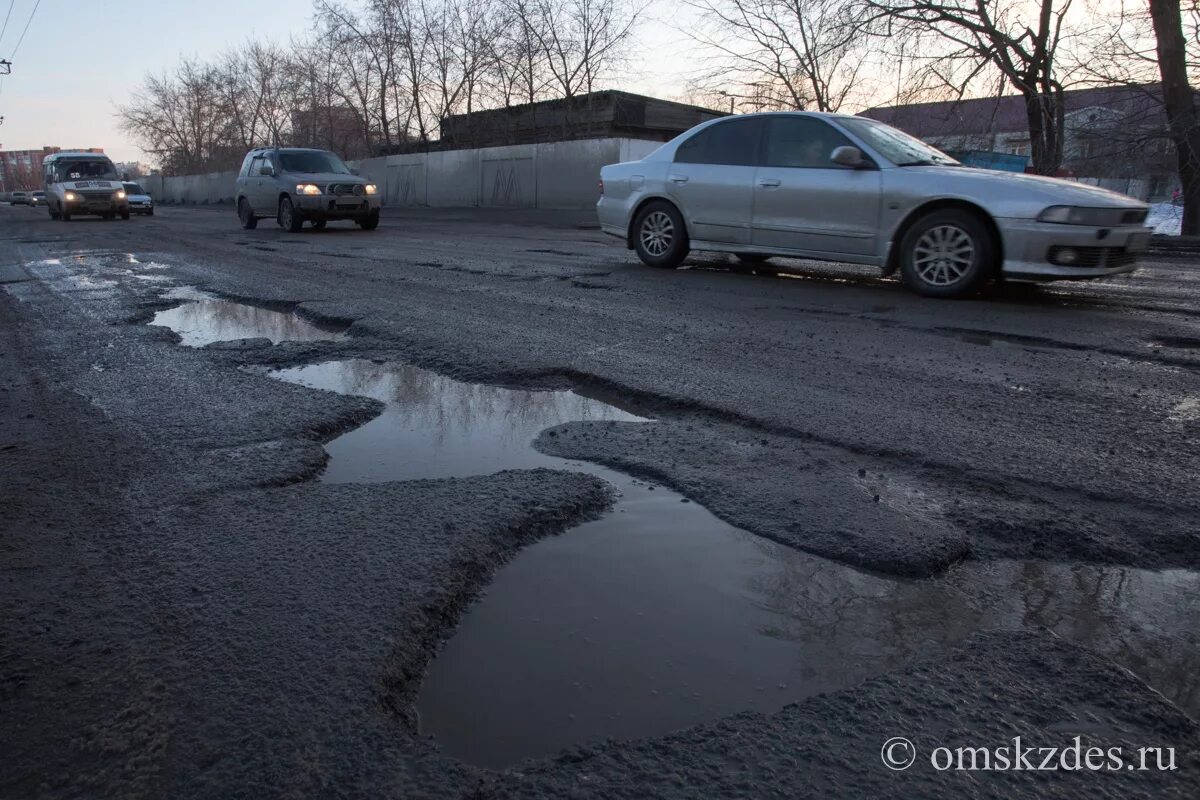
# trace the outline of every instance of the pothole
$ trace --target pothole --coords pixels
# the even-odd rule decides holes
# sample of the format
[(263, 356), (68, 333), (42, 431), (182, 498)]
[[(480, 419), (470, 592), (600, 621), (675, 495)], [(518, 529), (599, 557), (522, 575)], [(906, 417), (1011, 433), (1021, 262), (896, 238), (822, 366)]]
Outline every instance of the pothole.
[[(543, 455), (529, 444), (542, 430), (570, 421), (654, 423), (592, 397), (565, 391), (533, 391), (465, 383), (409, 365), (346, 360), (276, 371), (272, 377), (311, 387), (376, 398), (386, 404), (382, 415), (328, 443), (329, 462), (319, 481), (364, 483), (486, 474), (505, 469), (543, 467), (588, 472), (611, 482), (621, 494), (611, 513), (526, 548), (496, 574), (432, 662), (417, 699), (422, 729), (455, 758), (495, 769), (593, 740), (650, 737), (743, 711), (770, 712), (814, 694), (842, 689), (921, 658), (938, 657), (978, 630), (1045, 628), (1127, 666), (1194, 716), (1200, 715), (1200, 644), (1193, 623), (1200, 615), (1200, 573), (1011, 561), (959, 564), (937, 580), (890, 580), (783, 547), (735, 528), (669, 489), (599, 466)], [(296, 336), (276, 328), (279, 316), (308, 327), (295, 316), (219, 301), (213, 312), (238, 319), (238, 325), (199, 324), (204, 339)], [(925, 502), (899, 483), (870, 489), (896, 507)], [(179, 289), (174, 296), (203, 304), (208, 299)], [(168, 317), (155, 323), (189, 325), (187, 317)]]
[(168, 327), (179, 335), (183, 344), (192, 347), (199, 347), (216, 342), (246, 339), (265, 338), (276, 344), (283, 341), (329, 341), (344, 338), (344, 330), (320, 326), (295, 314), (222, 299), (190, 287), (178, 287), (162, 294), (164, 298), (188, 301), (176, 307), (157, 312), (149, 324)]
[(620, 497), (610, 514), (528, 547), (496, 574), (431, 665), (417, 700), (422, 728), (456, 758), (497, 769), (530, 757), (547, 757), (570, 745), (607, 738), (630, 739), (657, 735), (743, 711), (771, 712), (810, 695), (850, 687), (865, 679), (948, 650), (979, 629), (1045, 626), (1123, 661), (1184, 703), (1198, 704), (1195, 646), (1178, 646), (1200, 605), (1197, 574), (1012, 562), (961, 565), (937, 581), (902, 581), (876, 576), (780, 546), (730, 526), (675, 492), (604, 467), (543, 455), (529, 445), (541, 430), (570, 420), (629, 421), (640, 418), (613, 406), (569, 392), (516, 390), (462, 382), (411, 366), (350, 359), (278, 371), (273, 377), (311, 387), (372, 397), (387, 404), (382, 415), (326, 445), (330, 456), (324, 482), (368, 482), (475, 475), (513, 468), (547, 467), (592, 473), (616, 485)]

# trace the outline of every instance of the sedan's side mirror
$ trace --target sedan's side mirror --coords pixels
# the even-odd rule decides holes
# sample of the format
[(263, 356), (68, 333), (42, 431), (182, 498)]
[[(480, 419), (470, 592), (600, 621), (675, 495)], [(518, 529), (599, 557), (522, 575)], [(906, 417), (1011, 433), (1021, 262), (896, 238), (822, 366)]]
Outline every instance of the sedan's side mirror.
[(835, 164), (846, 167), (857, 168), (864, 166), (866, 162), (862, 152), (857, 147), (849, 146), (839, 146), (832, 151), (831, 157), (831, 161)]

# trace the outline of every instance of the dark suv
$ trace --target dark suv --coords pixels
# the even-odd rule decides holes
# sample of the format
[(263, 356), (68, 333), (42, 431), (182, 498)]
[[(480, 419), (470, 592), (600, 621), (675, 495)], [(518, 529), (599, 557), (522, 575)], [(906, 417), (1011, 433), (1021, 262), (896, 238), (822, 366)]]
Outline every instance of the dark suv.
[(302, 148), (257, 148), (246, 155), (236, 182), (236, 207), (241, 224), (244, 229), (255, 229), (259, 218), (275, 217), (280, 227), (292, 232), (299, 231), (307, 219), (317, 230), (324, 227), (328, 220), (352, 219), (366, 231), (378, 227), (380, 202), (377, 187), (354, 173), (336, 154), (325, 150)]

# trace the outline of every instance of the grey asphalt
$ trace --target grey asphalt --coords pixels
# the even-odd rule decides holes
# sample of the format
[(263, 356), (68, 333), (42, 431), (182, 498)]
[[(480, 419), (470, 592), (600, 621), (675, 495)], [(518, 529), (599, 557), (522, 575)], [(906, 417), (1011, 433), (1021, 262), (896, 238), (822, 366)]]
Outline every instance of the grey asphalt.
[[(1005, 288), (986, 298), (954, 302), (920, 299), (860, 268), (789, 263), (790, 276), (739, 274), (724, 257), (699, 257), (677, 272), (648, 270), (580, 213), (485, 210), (388, 212), (375, 233), (341, 226), (289, 235), (268, 224), (241, 232), (231, 208), (164, 208), (147, 220), (50, 222), (41, 210), (0, 207), (0, 404), (0, 694), (3, 797), (579, 797), (962, 796), (1194, 796), (1200, 786), (1199, 733), (1184, 691), (1108, 652), (1086, 652), (1057, 630), (996, 631), (848, 690), (809, 699), (769, 717), (741, 716), (658, 739), (590, 745), (504, 774), (459, 765), (418, 734), (412, 704), (429, 657), (494, 569), (538, 537), (561, 532), (608, 507), (607, 485), (585, 475), (534, 469), (475, 478), (349, 486), (314, 484), (326, 441), (378, 412), (377, 404), (264, 379), (261, 367), (352, 357), (405, 361), (468, 380), (528, 387), (578, 388), (660, 421), (654, 426), (571, 424), (538, 439), (539, 448), (661, 480), (739, 527), (804, 551), (905, 580), (940, 580), (950, 569), (1022, 560), (1123, 569), (1195, 571), (1200, 565), (1200, 269), (1188, 260), (1154, 260), (1134, 275), (1097, 283)], [(999, 745), (1016, 734), (1064, 745), (1079, 732), (1116, 745), (1175, 745), (1180, 763), (1175, 772), (962, 775), (919, 764), (899, 775), (879, 763), (883, 739), (911, 733), (918, 746)], [(171, 303), (160, 292), (182, 284), (348, 328), (343, 341), (182, 349), (171, 332), (142, 324)], [(1196, 619), (1145, 620), (1168, 631), (1153, 641), (1195, 678)], [(1156, 612), (1191, 616), (1191, 605)]]

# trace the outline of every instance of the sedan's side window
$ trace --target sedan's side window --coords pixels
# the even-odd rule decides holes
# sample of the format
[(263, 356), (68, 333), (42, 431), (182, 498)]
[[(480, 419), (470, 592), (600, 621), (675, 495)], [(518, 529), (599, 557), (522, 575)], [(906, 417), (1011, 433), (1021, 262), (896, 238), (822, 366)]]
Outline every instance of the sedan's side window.
[(752, 166), (757, 164), (763, 125), (762, 118), (748, 118), (722, 122), (709, 126), (681, 144), (676, 150), (675, 161), (682, 163)]
[(852, 146), (852, 142), (823, 120), (811, 117), (777, 117), (772, 119), (767, 141), (764, 162), (765, 166), (782, 167), (847, 169), (831, 162), (831, 154), (837, 147)]

